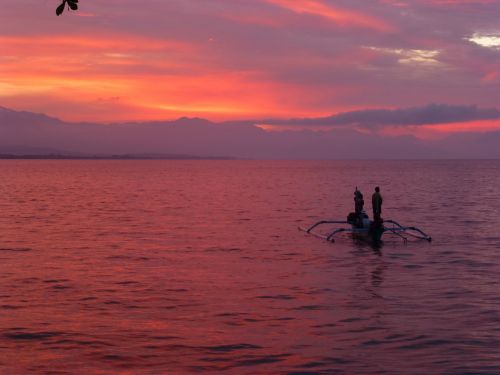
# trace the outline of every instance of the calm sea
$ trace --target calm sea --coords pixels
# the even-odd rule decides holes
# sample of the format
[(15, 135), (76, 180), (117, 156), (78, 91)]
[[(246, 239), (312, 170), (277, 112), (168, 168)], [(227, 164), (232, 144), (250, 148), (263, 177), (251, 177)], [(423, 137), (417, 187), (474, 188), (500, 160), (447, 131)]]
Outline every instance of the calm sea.
[[(191, 372), (245, 374), (500, 374), (500, 161), (336, 161), (332, 162), (272, 161), (0, 161), (0, 374), (178, 374)], [(353, 189), (358, 185), (368, 202), (374, 186), (379, 185), (384, 198), (383, 217), (419, 227), (433, 236), (433, 243), (387, 239), (379, 250), (345, 236), (332, 244), (296, 230), (320, 219), (344, 219), (353, 208)]]

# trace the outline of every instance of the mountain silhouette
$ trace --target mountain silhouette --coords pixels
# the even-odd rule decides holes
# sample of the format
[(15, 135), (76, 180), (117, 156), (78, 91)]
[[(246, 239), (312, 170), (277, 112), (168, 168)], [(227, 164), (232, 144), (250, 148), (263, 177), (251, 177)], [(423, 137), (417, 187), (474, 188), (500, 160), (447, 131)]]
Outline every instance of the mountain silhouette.
[(29, 154), (106, 155), (191, 155), (206, 157), (222, 157), (272, 159), (368, 159), (447, 158), (471, 157), (492, 158), (500, 157), (499, 147), (500, 133), (481, 134), (477, 133), (454, 135), (439, 141), (424, 141), (411, 136), (385, 137), (348, 129), (336, 129), (321, 132), (306, 130), (271, 132), (263, 130), (250, 121), (242, 121), (215, 123), (205, 119), (184, 117), (173, 121), (154, 121), (111, 124), (83, 123), (70, 123), (42, 114), (13, 110), (0, 107), (0, 153)]

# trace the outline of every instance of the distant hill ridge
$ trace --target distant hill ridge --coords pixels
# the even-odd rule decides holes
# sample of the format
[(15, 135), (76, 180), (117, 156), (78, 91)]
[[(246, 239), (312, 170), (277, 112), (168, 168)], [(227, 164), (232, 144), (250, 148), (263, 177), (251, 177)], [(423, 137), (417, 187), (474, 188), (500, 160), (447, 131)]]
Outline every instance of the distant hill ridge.
[(73, 160), (232, 160), (235, 158), (221, 157), (208, 157), (185, 155), (152, 155), (150, 156), (137, 154), (127, 155), (73, 155), (61, 153), (33, 154), (28, 153), (10, 154), (0, 154), (0, 159), (16, 159), (20, 160), (29, 159)]
[(280, 159), (412, 159), (445, 158), (500, 158), (500, 132), (460, 134), (453, 135), (441, 140), (425, 141), (411, 136), (389, 137), (367, 132), (359, 132), (354, 129), (334, 128), (330, 131), (319, 132), (306, 130), (271, 132), (263, 130), (251, 121), (238, 121), (215, 123), (205, 119), (184, 117), (171, 121), (126, 122), (117, 124), (69, 123), (47, 115), (23, 111), (16, 111), (0, 106), (0, 154), (15, 156), (46, 155), (61, 155), (72, 158), (85, 157), (103, 157), (145, 155), (162, 155), (161, 158), (235, 158)]

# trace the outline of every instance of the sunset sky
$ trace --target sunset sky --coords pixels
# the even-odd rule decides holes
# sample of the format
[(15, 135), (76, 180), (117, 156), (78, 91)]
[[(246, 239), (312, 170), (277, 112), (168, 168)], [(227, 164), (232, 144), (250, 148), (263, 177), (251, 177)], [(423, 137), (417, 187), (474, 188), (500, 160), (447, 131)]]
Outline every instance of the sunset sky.
[[(183, 116), (196, 116), (214, 120), (323, 118), (345, 112), (363, 113), (372, 109), (397, 111), (406, 108), (426, 108), (431, 104), (443, 104), (458, 110), (475, 106), (481, 111), (500, 108), (500, 0), (140, 0), (80, 0), (80, 10), (55, 17), (55, 9), (60, 0), (0, 0), (0, 106), (17, 110), (41, 112), (70, 121), (115, 122), (129, 120), (173, 119)], [(403, 133), (431, 127), (437, 132), (500, 130), (500, 114), (494, 111), (486, 116), (454, 116), (441, 122), (421, 120), (404, 128)], [(391, 125), (384, 130), (393, 134), (402, 131)], [(263, 127), (286, 126), (276, 121), (274, 125), (262, 123)]]

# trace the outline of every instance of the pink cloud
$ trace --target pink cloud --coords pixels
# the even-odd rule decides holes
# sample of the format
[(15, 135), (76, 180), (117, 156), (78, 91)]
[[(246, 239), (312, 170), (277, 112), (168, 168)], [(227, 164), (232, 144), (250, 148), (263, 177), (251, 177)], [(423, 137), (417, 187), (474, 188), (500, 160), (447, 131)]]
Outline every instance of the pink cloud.
[(338, 8), (327, 4), (320, 0), (265, 0), (270, 3), (299, 14), (308, 14), (324, 18), (335, 23), (337, 25), (341, 27), (354, 27), (365, 28), (381, 32), (393, 32), (394, 28), (387, 22), (376, 18), (358, 11)]

